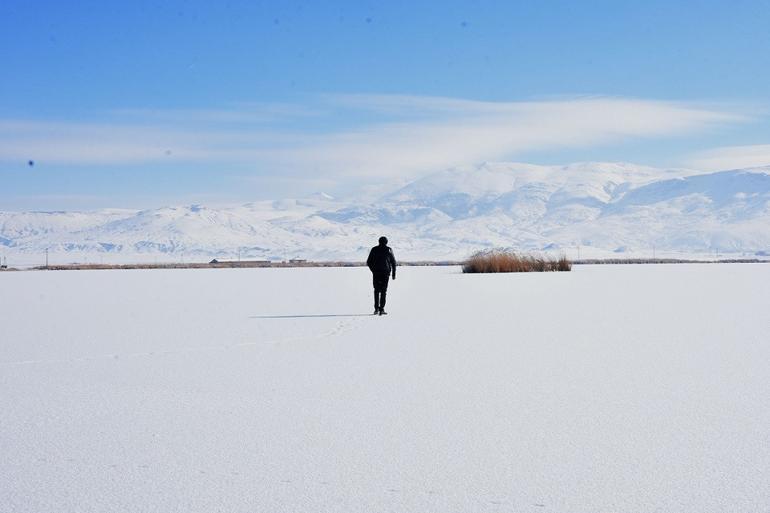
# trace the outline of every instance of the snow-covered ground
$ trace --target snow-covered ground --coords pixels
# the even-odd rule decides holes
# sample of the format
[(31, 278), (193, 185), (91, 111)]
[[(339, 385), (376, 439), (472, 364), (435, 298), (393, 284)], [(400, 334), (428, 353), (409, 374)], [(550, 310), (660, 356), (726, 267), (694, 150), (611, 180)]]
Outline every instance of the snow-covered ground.
[(462, 275), (457, 268), (402, 268), (390, 288), (387, 318), (370, 317), (370, 278), (366, 269), (259, 269), (36, 272), (0, 273), (0, 511), (7, 512), (446, 512), (757, 512), (770, 510), (770, 343), (770, 264), (733, 265), (582, 266), (567, 274)]

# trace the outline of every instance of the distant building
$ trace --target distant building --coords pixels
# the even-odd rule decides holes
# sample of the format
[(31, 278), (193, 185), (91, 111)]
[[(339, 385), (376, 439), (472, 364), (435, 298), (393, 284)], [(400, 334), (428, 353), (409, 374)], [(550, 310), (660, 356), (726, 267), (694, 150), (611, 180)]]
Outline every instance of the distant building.
[(289, 260), (289, 263), (296, 264), (301, 263), (305, 263), (308, 261), (305, 259), (294, 258)]
[(216, 264), (220, 262), (215, 258), (216, 259), (213, 259), (208, 263), (212, 264)]

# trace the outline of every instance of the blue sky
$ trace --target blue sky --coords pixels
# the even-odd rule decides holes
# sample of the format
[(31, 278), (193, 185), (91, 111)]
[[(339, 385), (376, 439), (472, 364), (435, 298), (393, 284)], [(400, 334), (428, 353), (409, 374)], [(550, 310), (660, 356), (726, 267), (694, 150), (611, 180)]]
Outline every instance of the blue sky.
[(377, 190), (447, 167), (500, 159), (554, 164), (588, 160), (618, 160), (658, 166), (685, 166), (712, 170), (770, 163), (770, 30), (770, 5), (766, 2), (187, 2), (43, 2), (7, 0), (0, 5), (0, 210), (159, 206), (174, 203), (222, 203), (304, 195), (322, 189), (341, 196)]

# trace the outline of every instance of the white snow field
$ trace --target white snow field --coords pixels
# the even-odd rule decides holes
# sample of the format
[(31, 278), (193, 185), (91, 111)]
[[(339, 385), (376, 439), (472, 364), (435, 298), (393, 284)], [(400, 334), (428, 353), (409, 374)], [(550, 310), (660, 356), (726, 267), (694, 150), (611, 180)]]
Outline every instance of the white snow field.
[(0, 274), (0, 511), (5, 512), (570, 512), (770, 512), (770, 264), (703, 265), (577, 266), (572, 273), (464, 275), (456, 268), (401, 268), (389, 291), (388, 317), (371, 317), (371, 278), (366, 268), (24, 272)]

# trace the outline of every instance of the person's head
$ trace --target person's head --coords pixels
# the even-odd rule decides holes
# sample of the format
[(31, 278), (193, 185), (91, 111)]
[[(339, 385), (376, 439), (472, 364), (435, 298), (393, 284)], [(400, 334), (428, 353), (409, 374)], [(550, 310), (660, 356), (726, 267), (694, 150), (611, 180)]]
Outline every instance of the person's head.
[(381, 246), (383, 246), (387, 245), (388, 241), (388, 240), (385, 236), (381, 236), (378, 240), (378, 241)]

